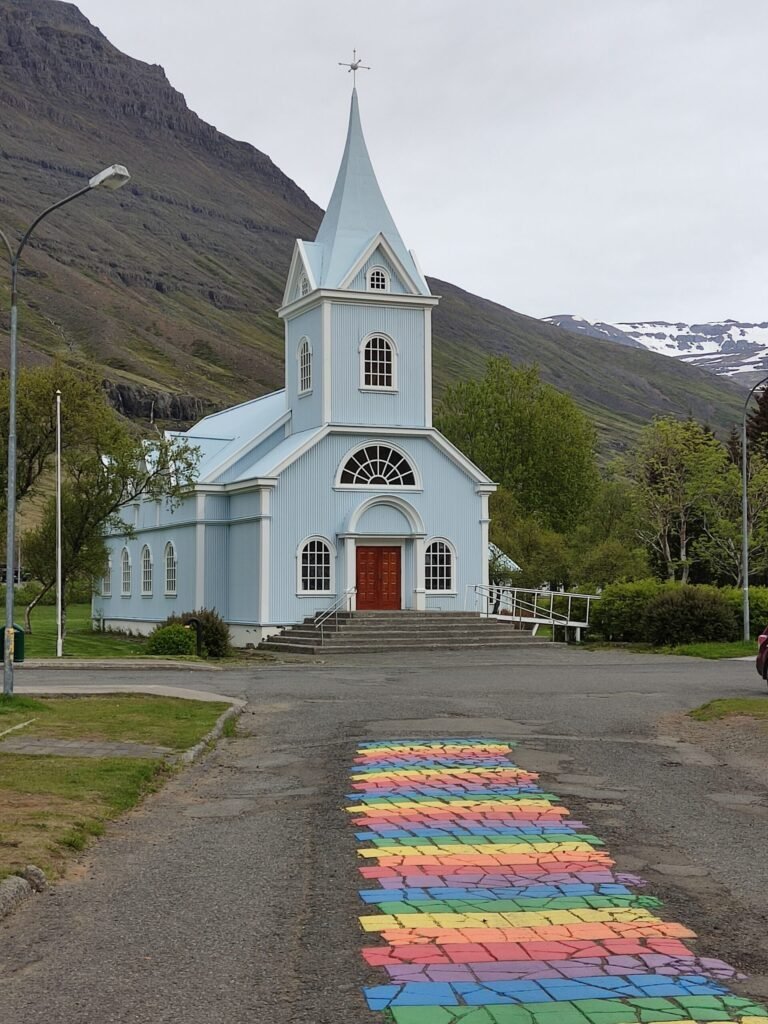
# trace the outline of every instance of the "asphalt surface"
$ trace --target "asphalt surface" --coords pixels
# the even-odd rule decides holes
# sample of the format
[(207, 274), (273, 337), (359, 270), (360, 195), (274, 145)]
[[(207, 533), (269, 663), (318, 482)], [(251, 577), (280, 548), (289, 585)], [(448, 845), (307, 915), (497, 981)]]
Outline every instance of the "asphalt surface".
[[(664, 915), (699, 931), (698, 953), (733, 961), (752, 973), (740, 994), (768, 996), (768, 763), (754, 734), (744, 743), (734, 731), (713, 747), (701, 732), (692, 739), (681, 724), (681, 713), (718, 696), (768, 696), (750, 662), (717, 662), (542, 647), (528, 650), (395, 653), (189, 676), (183, 672), (101, 673), (99, 684), (190, 686), (249, 700), (238, 735), (174, 780), (127, 819), (114, 825), (68, 881), (29, 901), (0, 925), (0, 1020), (5, 1024), (126, 1024), (180, 1022), (187, 1024), (371, 1024), (381, 1017), (366, 1010), (359, 988), (382, 978), (366, 972), (360, 956), (355, 841), (343, 810), (346, 775), (358, 740), (419, 736), (490, 736), (518, 741), (517, 763), (543, 772), (543, 781), (607, 841), (621, 868), (642, 873), (667, 902)], [(76, 674), (25, 671), (24, 686), (78, 686)]]

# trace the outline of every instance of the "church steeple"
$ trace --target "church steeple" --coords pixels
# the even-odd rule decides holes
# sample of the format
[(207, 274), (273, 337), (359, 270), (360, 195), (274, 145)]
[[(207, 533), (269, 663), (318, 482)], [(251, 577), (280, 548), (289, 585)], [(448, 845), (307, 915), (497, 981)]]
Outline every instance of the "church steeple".
[(360, 119), (357, 92), (353, 88), (347, 137), (341, 164), (328, 207), (315, 240), (315, 246), (322, 246), (322, 267), (317, 285), (326, 288), (338, 288), (366, 250), (378, 236), (382, 235), (419, 293), (429, 295), (429, 289), (412, 255), (403, 242), (382, 194), (373, 169), (363, 134)]

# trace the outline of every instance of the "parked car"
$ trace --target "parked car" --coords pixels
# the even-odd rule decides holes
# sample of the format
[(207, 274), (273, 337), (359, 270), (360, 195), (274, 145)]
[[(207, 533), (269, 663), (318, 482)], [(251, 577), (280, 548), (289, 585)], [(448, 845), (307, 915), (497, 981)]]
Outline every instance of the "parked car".
[(756, 659), (756, 670), (763, 680), (768, 681), (768, 625), (767, 625), (758, 637), (758, 651)]

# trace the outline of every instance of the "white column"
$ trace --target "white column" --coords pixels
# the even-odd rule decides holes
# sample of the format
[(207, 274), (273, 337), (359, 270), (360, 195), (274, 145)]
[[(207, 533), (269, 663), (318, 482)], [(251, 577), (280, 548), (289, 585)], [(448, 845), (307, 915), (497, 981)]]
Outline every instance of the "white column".
[(425, 318), (424, 327), (424, 392), (425, 406), (424, 410), (425, 426), (431, 428), (433, 424), (432, 397), (432, 308), (427, 307), (424, 311)]
[(195, 512), (196, 517), (195, 536), (195, 563), (196, 567), (195, 584), (195, 609), (205, 608), (205, 494), (199, 493), (196, 495)]
[[(345, 564), (345, 581), (344, 590), (348, 591), (352, 589), (356, 586), (356, 543), (354, 538), (347, 536), (344, 540)], [(350, 605), (351, 610), (356, 610), (356, 595), (352, 594)]]
[(480, 583), (486, 587), (489, 582), (489, 527), (490, 523), (489, 510), (489, 491), (480, 491), (481, 505), (481, 515), (480, 519), (481, 535), (481, 576)]
[(272, 491), (271, 487), (262, 486), (260, 493), (259, 545), (259, 621), (262, 626), (270, 624), (271, 564), (271, 499)]
[(322, 365), (322, 418), (324, 423), (329, 423), (332, 418), (332, 309), (330, 301), (325, 300), (322, 306), (322, 339), (321, 343)]
[(413, 609), (418, 611), (422, 611), (426, 610), (425, 565), (425, 538), (415, 538), (413, 541), (414, 562), (414, 577), (415, 583)]

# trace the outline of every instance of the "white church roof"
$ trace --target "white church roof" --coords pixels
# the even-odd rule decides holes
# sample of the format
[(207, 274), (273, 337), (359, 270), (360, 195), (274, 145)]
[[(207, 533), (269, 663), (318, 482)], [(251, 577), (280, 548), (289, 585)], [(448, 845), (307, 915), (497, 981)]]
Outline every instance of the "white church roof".
[(382, 194), (372, 166), (361, 127), (356, 89), (353, 90), (346, 144), (340, 168), (329, 204), (314, 243), (305, 243), (305, 251), (318, 287), (338, 288), (367, 247), (379, 234), (383, 235), (421, 294), (430, 295), (429, 289), (412, 255), (405, 246)]

